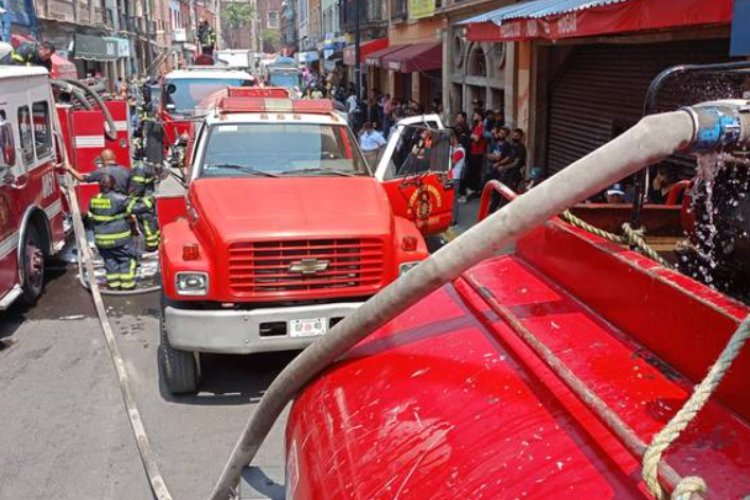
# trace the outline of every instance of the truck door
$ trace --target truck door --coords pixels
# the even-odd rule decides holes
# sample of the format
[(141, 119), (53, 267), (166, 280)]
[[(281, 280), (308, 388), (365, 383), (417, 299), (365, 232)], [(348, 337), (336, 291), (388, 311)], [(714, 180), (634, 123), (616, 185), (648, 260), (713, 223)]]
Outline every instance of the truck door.
[(438, 115), (424, 115), (401, 120), (392, 130), (388, 142), (376, 162), (375, 176), (383, 185), (388, 195), (395, 215), (407, 218), (413, 221), (425, 236), (438, 234), (447, 230), (451, 226), (454, 198), (454, 192), (448, 173), (450, 167), (449, 136)]
[[(18, 233), (17, 229), (18, 215), (13, 202), (14, 192), (14, 185), (16, 177), (22, 175), (24, 171), (18, 153), (12, 121), (6, 118), (6, 110), (0, 107), (0, 298), (4, 297), (16, 284), (18, 276), (17, 267), (17, 259)], [(13, 112), (13, 108), (7, 110), (8, 113)]]

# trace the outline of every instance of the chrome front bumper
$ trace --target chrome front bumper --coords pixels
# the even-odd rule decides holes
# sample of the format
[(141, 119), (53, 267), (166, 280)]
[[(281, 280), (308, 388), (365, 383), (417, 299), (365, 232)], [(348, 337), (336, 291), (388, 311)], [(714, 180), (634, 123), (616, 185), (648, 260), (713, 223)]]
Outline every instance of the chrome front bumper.
[[(289, 321), (294, 320), (325, 318), (330, 331), (331, 320), (339, 320), (356, 310), (362, 303), (340, 303), (247, 310), (199, 310), (183, 309), (167, 306), (164, 311), (164, 316), (167, 333), (171, 346), (179, 350), (210, 353), (245, 354), (302, 349), (315, 341), (317, 337), (291, 337), (289, 333)], [(261, 336), (261, 330), (267, 332), (269, 323), (277, 325), (286, 323), (286, 335)]]

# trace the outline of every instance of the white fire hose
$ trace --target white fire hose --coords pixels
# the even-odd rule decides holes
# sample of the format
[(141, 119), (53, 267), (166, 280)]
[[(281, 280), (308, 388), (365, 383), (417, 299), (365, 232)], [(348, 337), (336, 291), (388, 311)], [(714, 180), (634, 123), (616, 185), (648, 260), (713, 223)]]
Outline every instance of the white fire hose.
[(682, 110), (645, 117), (634, 127), (521, 196), (465, 233), (375, 296), (338, 324), (326, 335), (307, 348), (284, 369), (269, 387), (247, 424), (210, 496), (211, 500), (229, 499), (235, 495), (242, 469), (251, 462), (280, 413), (300, 390), (323, 370), (360, 341), (441, 286), (459, 277), (463, 272), (513, 243), (526, 233), (580, 201), (601, 191), (618, 181), (677, 152), (707, 152), (750, 142), (750, 110), (744, 101), (723, 101), (695, 106)]

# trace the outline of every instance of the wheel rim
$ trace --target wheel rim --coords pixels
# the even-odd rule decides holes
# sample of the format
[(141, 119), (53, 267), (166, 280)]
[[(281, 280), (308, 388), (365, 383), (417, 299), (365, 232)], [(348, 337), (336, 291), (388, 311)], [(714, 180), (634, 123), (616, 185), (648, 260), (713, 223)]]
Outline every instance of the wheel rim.
[(41, 287), (43, 278), (43, 254), (40, 248), (32, 241), (27, 241), (25, 248), (24, 270), (26, 283), (35, 289), (39, 289)]

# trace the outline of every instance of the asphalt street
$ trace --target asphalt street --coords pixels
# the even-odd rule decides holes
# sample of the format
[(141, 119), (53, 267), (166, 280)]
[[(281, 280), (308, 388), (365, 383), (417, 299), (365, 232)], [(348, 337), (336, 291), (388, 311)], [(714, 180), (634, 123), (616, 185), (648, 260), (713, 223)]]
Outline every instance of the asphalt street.
[[(119, 499), (127, 500), (152, 498), (137, 451), (107, 348), (88, 293), (79, 286), (74, 267), (49, 268), (46, 293), (35, 307), (27, 310), (16, 307), (4, 313), (0, 322), (0, 500), (51, 498), (58, 500)], [(176, 500), (206, 499), (241, 430), (273, 378), (293, 358), (294, 353), (242, 357), (206, 356), (203, 360), (204, 378), (199, 396), (174, 398), (167, 394), (160, 379), (157, 363), (159, 295), (152, 294), (133, 298), (106, 298), (108, 312), (130, 375), (142, 417), (167, 486)], [(283, 466), (283, 431), (287, 413), (276, 425), (254, 463), (263, 470), (278, 472)], [(476, 201), (462, 207), (462, 221), (456, 232), (467, 229), (475, 218)]]
[[(152, 498), (126, 416), (114, 370), (89, 297), (79, 286), (73, 269), (56, 272), (38, 306), (28, 311), (16, 309), (5, 314), (0, 329), (0, 499), (143, 499)], [(134, 387), (137, 402), (167, 485), (175, 499), (206, 499), (241, 430), (270, 382), (294, 354), (254, 357), (208, 357), (204, 363), (205, 379), (199, 396), (180, 398), (167, 396), (159, 380), (156, 357), (158, 341), (158, 294), (135, 299), (107, 299), (108, 311)], [(281, 467), (284, 418), (279, 421), (255, 463), (262, 467)]]

